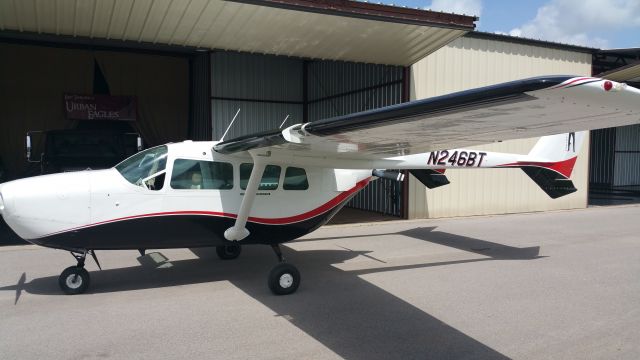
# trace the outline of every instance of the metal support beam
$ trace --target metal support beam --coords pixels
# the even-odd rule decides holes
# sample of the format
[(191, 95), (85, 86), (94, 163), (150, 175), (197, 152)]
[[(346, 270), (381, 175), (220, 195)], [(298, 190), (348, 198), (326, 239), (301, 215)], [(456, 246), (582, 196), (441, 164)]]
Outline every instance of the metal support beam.
[(308, 76), (309, 76), (308, 72), (309, 60), (303, 60), (302, 76), (303, 86), (303, 123), (307, 123), (309, 121), (308, 116), (308, 109), (309, 105), (308, 94)]
[(210, 99), (215, 100), (239, 101), (243, 102), (264, 103), (290, 104), (300, 105), (304, 103), (300, 101), (278, 100), (263, 99), (249, 98), (223, 97), (219, 96), (211, 96)]
[[(404, 172), (405, 177), (405, 181), (402, 182), (400, 211), (401, 218), (405, 219), (409, 219), (409, 184), (410, 178), (409, 173), (406, 169)], [(411, 67), (403, 67), (402, 88), (402, 102), (410, 102), (410, 81)]]
[(190, 58), (189, 63), (189, 81), (190, 85), (189, 104), (189, 112), (188, 135), (190, 140), (211, 140), (212, 133), (210, 87), (210, 54), (207, 52), (203, 52)]

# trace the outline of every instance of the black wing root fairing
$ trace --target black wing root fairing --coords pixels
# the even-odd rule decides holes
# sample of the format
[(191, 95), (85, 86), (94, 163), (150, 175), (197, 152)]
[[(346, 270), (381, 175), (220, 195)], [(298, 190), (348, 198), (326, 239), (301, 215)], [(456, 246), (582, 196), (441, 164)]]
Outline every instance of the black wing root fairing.
[(245, 151), (258, 148), (281, 145), (287, 142), (283, 136), (280, 129), (273, 130), (247, 135), (235, 138), (225, 141), (219, 143), (214, 146), (214, 151), (224, 154), (228, 154)]

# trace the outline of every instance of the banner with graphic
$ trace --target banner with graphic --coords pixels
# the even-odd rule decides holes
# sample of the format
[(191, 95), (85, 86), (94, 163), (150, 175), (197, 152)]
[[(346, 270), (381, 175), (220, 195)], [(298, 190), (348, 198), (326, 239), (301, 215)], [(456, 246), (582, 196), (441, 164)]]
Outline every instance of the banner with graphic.
[(136, 121), (137, 117), (137, 98), (133, 96), (88, 95), (68, 94), (64, 94), (64, 100), (65, 114), (68, 119), (73, 120), (107, 120), (130, 121)]

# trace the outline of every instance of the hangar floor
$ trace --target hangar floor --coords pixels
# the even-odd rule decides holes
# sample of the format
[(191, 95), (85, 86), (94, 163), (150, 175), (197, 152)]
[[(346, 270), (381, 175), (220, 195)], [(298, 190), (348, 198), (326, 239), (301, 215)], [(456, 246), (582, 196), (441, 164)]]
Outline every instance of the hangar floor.
[(604, 188), (597, 188), (591, 187), (589, 191), (589, 206), (600, 206), (623, 205), (636, 204), (640, 203), (640, 186), (625, 186), (627, 187)]
[(82, 358), (251, 358), (376, 359), (445, 358), (530, 359), (549, 358), (634, 359), (640, 351), (640, 238), (640, 206), (595, 207), (584, 210), (454, 219), (382, 222), (376, 224), (327, 226), (285, 247), (285, 257), (300, 268), (303, 281), (296, 295), (277, 298), (267, 290), (265, 278), (275, 259), (267, 246), (247, 247), (236, 261), (219, 261), (211, 249), (161, 251), (169, 260), (158, 267), (131, 251), (98, 252), (104, 271), (98, 271), (92, 261), (87, 263), (94, 282), (88, 295), (62, 296), (57, 285), (58, 272), (72, 264), (72, 258), (64, 252), (30, 246), (0, 247), (0, 353), (5, 358), (37, 359)]
[(349, 224), (360, 223), (367, 223), (387, 221), (399, 220), (399, 218), (394, 216), (384, 215), (380, 213), (352, 208), (344, 207), (329, 221), (329, 225)]

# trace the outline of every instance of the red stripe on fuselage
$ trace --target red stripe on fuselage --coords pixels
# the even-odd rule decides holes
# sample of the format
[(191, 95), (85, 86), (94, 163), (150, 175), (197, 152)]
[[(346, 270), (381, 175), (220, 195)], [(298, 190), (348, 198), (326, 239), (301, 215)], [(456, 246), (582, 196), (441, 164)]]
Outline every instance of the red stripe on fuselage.
[(341, 193), (330, 201), (315, 209), (298, 215), (282, 218), (269, 218), (249, 217), (248, 221), (266, 224), (282, 224), (298, 222), (306, 220), (324, 213), (330, 210), (348, 198), (348, 197), (366, 186), (370, 180), (370, 177), (359, 182), (352, 188)]
[[(289, 217), (275, 218), (248, 217), (248, 221), (251, 222), (270, 225), (282, 225), (304, 221), (327, 212), (340, 204), (353, 194), (366, 186), (371, 178), (367, 178), (356, 183), (356, 186), (346, 191), (342, 192), (337, 196), (319, 207), (307, 212)], [(211, 211), (197, 211), (185, 210), (183, 211), (178, 211), (160, 212), (136, 215), (129, 216), (107, 220), (65, 230), (45, 235), (43, 237), (49, 236), (110, 223), (141, 218), (161, 216), (182, 215), (197, 215), (237, 218), (237, 214)]]

